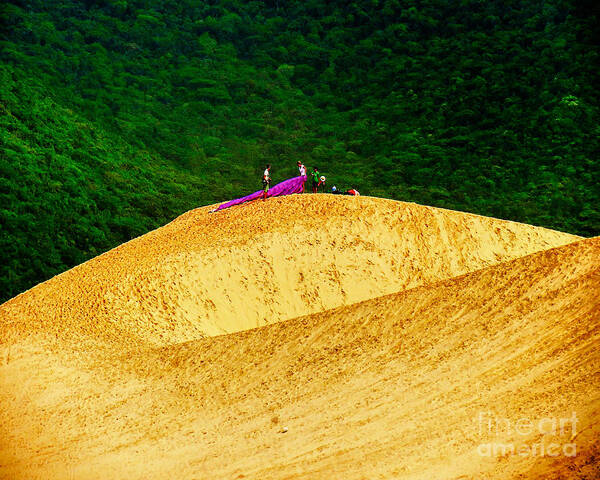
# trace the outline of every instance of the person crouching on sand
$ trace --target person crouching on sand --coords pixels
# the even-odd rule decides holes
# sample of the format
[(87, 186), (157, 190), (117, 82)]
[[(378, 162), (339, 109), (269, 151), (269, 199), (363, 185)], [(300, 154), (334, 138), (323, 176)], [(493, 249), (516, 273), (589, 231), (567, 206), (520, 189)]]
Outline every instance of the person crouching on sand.
[(263, 187), (263, 201), (265, 201), (267, 197), (270, 184), (271, 180), (270, 175), (270, 171), (271, 167), (268, 163), (264, 172), (263, 175), (262, 183)]
[(301, 194), (302, 193), (304, 193), (305, 189), (305, 184), (307, 176), (307, 173), (306, 168), (302, 162), (298, 160), (297, 164), (299, 171), (300, 176), (303, 177), (302, 188)]

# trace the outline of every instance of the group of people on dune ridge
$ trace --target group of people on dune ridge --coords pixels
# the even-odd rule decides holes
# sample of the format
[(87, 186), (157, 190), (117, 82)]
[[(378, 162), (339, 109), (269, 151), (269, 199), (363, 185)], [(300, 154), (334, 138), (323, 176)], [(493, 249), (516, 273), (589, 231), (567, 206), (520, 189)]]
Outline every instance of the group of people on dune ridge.
[[(326, 177), (320, 174), (316, 165), (311, 173), (312, 185), (312, 193), (318, 193), (320, 189), (324, 194), (325, 190)], [(264, 202), (267, 198), (271, 182), (270, 170), (271, 172), (271, 165), (267, 164), (263, 174), (262, 182), (263, 188), (263, 193), (262, 198)], [(356, 196), (361, 194), (356, 189), (352, 188), (345, 191), (340, 190), (334, 185), (331, 190), (331, 194), (339, 194)], [(300, 176), (304, 178), (305, 180), (302, 185), (302, 193), (305, 193), (304, 184), (307, 178), (307, 167), (299, 160), (297, 164)]]

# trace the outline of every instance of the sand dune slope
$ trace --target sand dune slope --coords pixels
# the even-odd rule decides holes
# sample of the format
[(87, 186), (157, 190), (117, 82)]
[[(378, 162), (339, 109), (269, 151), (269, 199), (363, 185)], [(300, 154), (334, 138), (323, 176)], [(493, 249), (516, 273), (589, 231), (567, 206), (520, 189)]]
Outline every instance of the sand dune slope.
[[(95, 351), (90, 339), (76, 345), (46, 334), (12, 335), (2, 346), (0, 374), (0, 439), (0, 474), (7, 478), (316, 478), (598, 478), (600, 388), (600, 237), (543, 251), (454, 278), (252, 330), (160, 347), (146, 347), (123, 353), (122, 343), (101, 338)], [(508, 453), (485, 456), (487, 443), (529, 448), (527, 456)], [(576, 418), (575, 431), (571, 422), (553, 432), (551, 419)], [(565, 456), (564, 447), (575, 443), (576, 457)], [(531, 451), (550, 447), (556, 458)], [(21, 326), (5, 323), (4, 330), (20, 332)], [(545, 417), (544, 433), (536, 429)]]
[(382, 199), (339, 197), (331, 195), (296, 195), (251, 203), (208, 215), (209, 206), (187, 213), (166, 226), (134, 240), (50, 280), (11, 300), (0, 309), (0, 324), (10, 324), (10, 329), (1, 328), (0, 339), (41, 332), (80, 342), (90, 337), (135, 350), (148, 343), (157, 346), (242, 330), (333, 308), (437, 281), (576, 240), (575, 236), (517, 223)]

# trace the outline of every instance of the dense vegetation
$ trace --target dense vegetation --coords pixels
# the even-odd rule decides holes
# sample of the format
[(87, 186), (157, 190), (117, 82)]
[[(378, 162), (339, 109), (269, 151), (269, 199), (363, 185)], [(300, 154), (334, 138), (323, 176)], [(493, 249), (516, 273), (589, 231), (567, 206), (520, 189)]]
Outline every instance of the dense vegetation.
[(361, 193), (413, 201), (537, 224), (585, 235), (600, 235), (600, 143), (598, 9), (593, 2), (557, 1), (444, 0), (290, 1), (186, 0), (37, 0), (3, 3), (0, 18), (0, 248), (0, 300), (7, 299), (34, 284), (154, 227), (195, 206), (219, 201), (258, 189), (261, 167), (271, 162), (275, 181), (294, 175), (296, 158), (319, 167), (333, 185), (358, 188)]

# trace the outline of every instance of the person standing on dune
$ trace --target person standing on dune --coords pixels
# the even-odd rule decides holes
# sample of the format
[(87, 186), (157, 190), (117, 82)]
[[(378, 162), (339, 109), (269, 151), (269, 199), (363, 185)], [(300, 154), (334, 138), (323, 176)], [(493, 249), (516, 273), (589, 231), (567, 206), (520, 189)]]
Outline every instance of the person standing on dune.
[(312, 174), (312, 193), (316, 193), (318, 192), (318, 188), (320, 184), (320, 175), (317, 167), (314, 167)]
[(265, 201), (267, 197), (270, 184), (271, 180), (270, 175), (271, 164), (267, 164), (265, 170), (263, 174), (262, 185), (263, 183), (263, 201)]
[(305, 184), (307, 177), (307, 173), (306, 168), (302, 162), (298, 160), (297, 164), (299, 171), (300, 176), (303, 177), (302, 189), (301, 193), (305, 193)]

